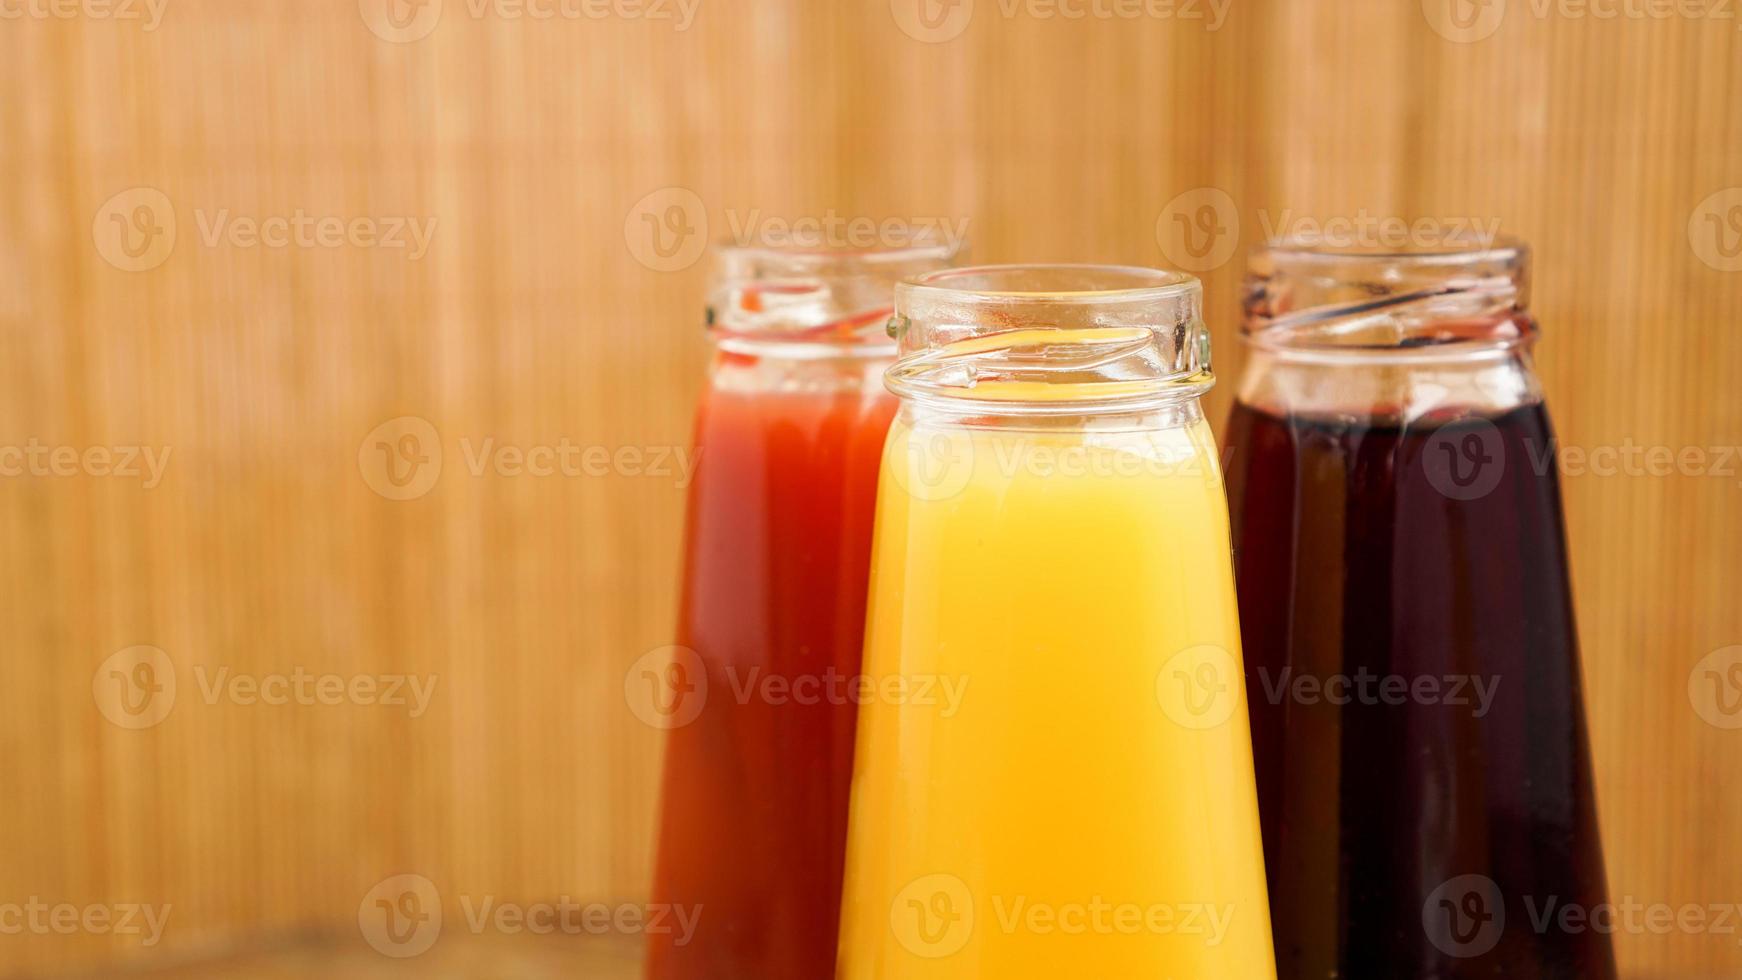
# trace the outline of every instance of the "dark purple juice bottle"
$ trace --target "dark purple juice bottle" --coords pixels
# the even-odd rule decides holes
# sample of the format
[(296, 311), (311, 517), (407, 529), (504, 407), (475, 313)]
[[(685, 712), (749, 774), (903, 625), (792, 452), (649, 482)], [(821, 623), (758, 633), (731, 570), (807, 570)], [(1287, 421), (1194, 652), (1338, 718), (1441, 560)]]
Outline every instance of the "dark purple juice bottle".
[(1229, 487), (1248, 689), (1279, 978), (1355, 980), (1422, 978), (1614, 978), (1603, 865), (1596, 819), (1552, 433), (1529, 360), (1536, 326), (1524, 311), (1527, 252), (1513, 244), (1465, 251), (1387, 255), (1279, 247), (1255, 257), (1246, 310), (1251, 357), (1229, 428)]

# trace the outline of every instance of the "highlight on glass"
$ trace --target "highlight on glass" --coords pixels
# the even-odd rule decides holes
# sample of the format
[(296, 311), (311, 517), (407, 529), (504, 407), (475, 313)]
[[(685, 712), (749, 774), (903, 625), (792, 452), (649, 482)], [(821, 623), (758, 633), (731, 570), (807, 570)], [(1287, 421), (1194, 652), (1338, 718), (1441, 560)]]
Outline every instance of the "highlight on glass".
[(895, 400), (881, 384), (895, 347), (884, 331), (896, 279), (948, 266), (957, 257), (953, 245), (921, 240), (869, 251), (722, 246), (707, 319), (716, 347), (694, 434), (700, 462), (689, 500), (677, 648), (664, 674), (671, 689), (660, 694), (667, 737), (654, 901), (703, 909), (692, 936), (650, 935), (647, 976), (661, 980), (816, 980), (833, 974), (877, 467)]
[(1245, 338), (1249, 355), (1229, 426), (1230, 496), (1261, 810), (1279, 969), (1282, 977), (1535, 976), (1613, 978), (1615, 967), (1607, 931), (1533, 928), (1531, 910), (1550, 902), (1595, 909), (1606, 897), (1556, 467), (1554, 438), (1532, 361), (1539, 326), (1528, 311), (1529, 253), (1522, 243), (1505, 241), (1430, 251), (1382, 253), (1280, 245), (1254, 255), (1246, 289)]
[[(1198, 281), (1180, 274), (1138, 268), (1034, 265), (944, 270), (901, 283), (890, 325), (902, 352), (888, 379), (901, 401), (882, 459), (865, 664), (868, 680), (896, 696), (872, 698), (860, 711), (838, 976), (843, 978), (1270, 977), (1274, 975), (1223, 486), (1214, 441), (1198, 401), (1213, 382)], [(948, 683), (962, 694), (954, 701), (917, 695)]]

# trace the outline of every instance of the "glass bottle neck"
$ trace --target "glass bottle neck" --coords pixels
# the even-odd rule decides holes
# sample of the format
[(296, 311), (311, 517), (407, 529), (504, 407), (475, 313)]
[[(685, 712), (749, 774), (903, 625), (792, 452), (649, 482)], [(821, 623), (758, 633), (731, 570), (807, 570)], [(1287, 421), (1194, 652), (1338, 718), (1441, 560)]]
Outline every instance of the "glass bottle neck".
[(722, 246), (716, 253), (717, 270), (708, 303), (707, 324), (711, 336), (722, 351), (770, 359), (807, 360), (873, 359), (893, 357), (896, 345), (884, 329), (892, 308), (891, 294), (898, 279), (948, 267), (957, 257), (956, 245), (919, 242), (904, 246), (866, 250), (780, 249), (750, 246)]
[(1542, 395), (1528, 345), (1519, 345), (1497, 353), (1476, 357), (1400, 358), (1303, 358), (1290, 351), (1252, 347), (1235, 397), (1244, 405), (1279, 415), (1307, 415), (1387, 419), (1409, 422), (1436, 415), (1496, 414), (1541, 401)]
[(1121, 433), (1155, 431), (1184, 427), (1203, 421), (1205, 417), (1200, 399), (1193, 396), (1115, 410), (1099, 407), (1092, 411), (1073, 412), (1056, 410), (1045, 413), (1016, 413), (1005, 410), (1000, 406), (946, 399), (902, 397), (899, 417), (910, 422), (977, 430), (1036, 433)]
[(905, 281), (897, 287), (890, 332), (898, 340), (901, 356), (889, 374), (889, 386), (897, 394), (936, 413), (971, 418), (997, 416), (1076, 419), (1100, 415), (1128, 418), (1195, 401), (1213, 384), (1206, 328), (1201, 317), (1201, 289), (1195, 278), (1159, 270), (1109, 266), (1031, 265), (952, 269)]
[(1541, 400), (1530, 354), (1539, 330), (1528, 310), (1528, 249), (1519, 242), (1507, 241), (1456, 249), (1410, 253), (1375, 253), (1277, 245), (1254, 254), (1246, 281), (1243, 337), (1249, 356), (1237, 396), (1242, 403), (1271, 412), (1411, 420), (1443, 413), (1502, 411)]
[(884, 375), (893, 362), (893, 351), (879, 353), (853, 348), (842, 348), (832, 356), (829, 348), (799, 347), (796, 356), (792, 353), (796, 345), (721, 345), (716, 351), (709, 368), (709, 383), (714, 390), (761, 394), (830, 394), (860, 391), (870, 398), (893, 398), (884, 387)]

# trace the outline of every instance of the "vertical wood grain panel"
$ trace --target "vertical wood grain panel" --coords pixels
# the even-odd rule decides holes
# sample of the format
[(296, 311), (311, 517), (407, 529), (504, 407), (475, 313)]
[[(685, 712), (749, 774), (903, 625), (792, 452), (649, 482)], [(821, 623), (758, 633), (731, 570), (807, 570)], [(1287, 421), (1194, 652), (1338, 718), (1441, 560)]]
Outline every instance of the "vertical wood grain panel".
[[(1515, 0), (1492, 37), (1460, 44), (1436, 33), (1415, 1), (1235, 0), (1219, 28), (1181, 19), (1053, 19), (983, 0), (957, 38), (926, 44), (904, 33), (885, 1), (703, 3), (689, 30), (635, 19), (526, 21), (483, 16), (452, 0), (429, 37), (397, 44), (371, 34), (354, 0), (275, 4), (170, 0), (158, 30), (97, 18), (0, 20), (0, 377), (0, 444), (171, 446), (163, 484), (95, 476), (0, 478), (0, 779), (12, 795), (0, 814), (0, 901), (173, 902), (170, 932), (157, 950), (108, 936), (0, 936), (0, 973), (182, 955), (314, 929), (356, 940), (356, 903), (383, 876), (417, 871), (451, 895), (636, 900), (647, 886), (659, 740), (624, 707), (622, 673), (639, 654), (670, 642), (683, 489), (674, 478), (472, 475), (469, 456), (492, 445), (683, 446), (706, 355), (699, 318), (706, 262), (667, 272), (636, 260), (634, 207), (662, 187), (693, 191), (716, 238), (758, 215), (965, 220), (978, 258), (1168, 263), (1155, 226), (1176, 194), (1214, 187), (1236, 202), (1241, 249), (1204, 273), (1223, 384), (1209, 404), (1219, 420), (1242, 359), (1234, 335), (1241, 253), (1284, 216), (1483, 217), (1535, 243), (1542, 372), (1568, 447), (1742, 445), (1742, 275), (1709, 265), (1688, 228), (1709, 195), (1742, 184), (1742, 39), (1734, 21), (1580, 18)], [(1725, 476), (1569, 475), (1565, 483), (1613, 897), (1672, 904), (1742, 902), (1742, 732), (1709, 725), (1689, 705), (1689, 670), (1710, 651), (1742, 642), (1742, 460)], [(234, 673), (435, 674), (436, 693), (422, 718), (388, 707), (208, 704), (201, 683), (222, 666)], [(272, 249), (205, 240), (214, 218), (295, 213), (435, 220), (428, 256), (359, 247)], [(124, 732), (95, 710), (91, 674), (107, 656), (138, 643), (162, 647), (176, 664), (177, 706), (161, 726)], [(445, 459), (435, 488), (411, 501), (385, 500), (360, 475), (358, 449), (380, 423), (409, 414), (437, 429)], [(104, 260), (92, 222), (111, 195), (144, 185), (173, 201), (179, 241), (162, 266), (130, 274)], [(1678, 933), (1619, 937), (1624, 964), (1643, 974), (1742, 968), (1734, 939)]]

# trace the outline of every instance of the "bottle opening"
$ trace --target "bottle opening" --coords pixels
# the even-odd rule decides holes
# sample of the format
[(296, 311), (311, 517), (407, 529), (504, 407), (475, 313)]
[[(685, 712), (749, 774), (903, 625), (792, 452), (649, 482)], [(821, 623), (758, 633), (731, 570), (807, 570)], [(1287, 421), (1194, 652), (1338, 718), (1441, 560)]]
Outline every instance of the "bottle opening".
[(1501, 355), (1534, 339), (1537, 327), (1528, 312), (1529, 248), (1517, 239), (1470, 237), (1451, 239), (1435, 247), (1399, 250), (1333, 247), (1306, 242), (1280, 242), (1256, 251), (1249, 262), (1244, 305), (1244, 337), (1254, 347), (1307, 357)]
[(896, 281), (948, 267), (960, 258), (962, 243), (929, 237), (915, 237), (870, 248), (779, 246), (757, 243), (719, 243), (714, 249), (716, 272), (708, 303), (708, 328), (723, 349), (740, 352), (794, 356), (892, 356), (896, 350), (883, 328), (892, 309), (891, 298)]
[(1075, 265), (1007, 265), (945, 270), (905, 280), (895, 288), (895, 312), (888, 325), (901, 357), (887, 375), (888, 387), (902, 397), (996, 404), (995, 411), (1058, 414), (1130, 409), (1147, 403), (1198, 397), (1213, 384), (1207, 330), (1201, 318), (1202, 294), (1198, 279), (1182, 273), (1135, 267)]

